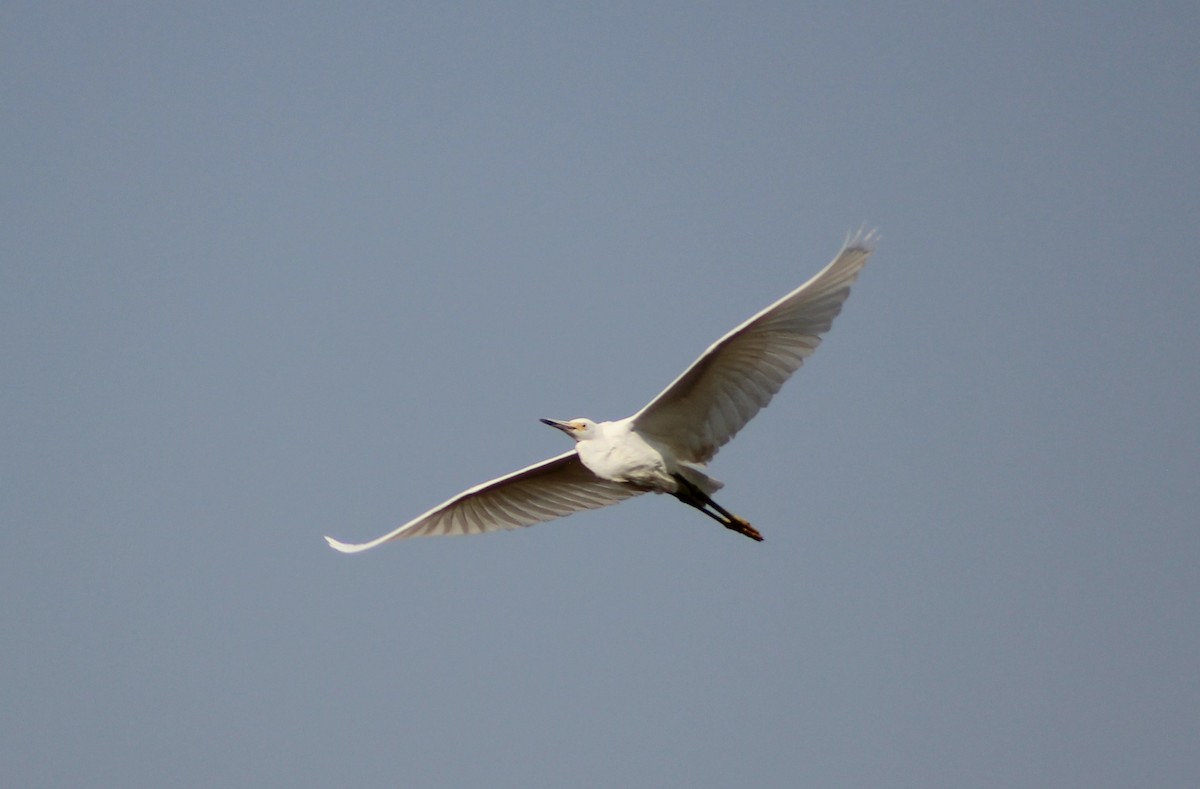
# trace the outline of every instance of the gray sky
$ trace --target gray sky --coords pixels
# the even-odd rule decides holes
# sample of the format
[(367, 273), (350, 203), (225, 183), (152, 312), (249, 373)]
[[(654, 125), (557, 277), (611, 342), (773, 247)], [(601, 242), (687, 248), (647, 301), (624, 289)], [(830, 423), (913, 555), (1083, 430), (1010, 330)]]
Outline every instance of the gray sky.
[[(1200, 551), (1198, 473), (1200, 13), (1193, 2), (1151, 4), (639, 4), (329, 5), (7, 4), (0, 12), (3, 111), (0, 327), (4, 378), (0, 578), (0, 782), (7, 786), (494, 786), (1185, 787), (1200, 783)], [(566, 449), (538, 417), (620, 418), (638, 408), (725, 330), (813, 274), (864, 219), (884, 238), (821, 351), (711, 467), (728, 484), (719, 500), (765, 532), (756, 545), (667, 498), (653, 496), (518, 532), (393, 544), (354, 558), (331, 552), (320, 536), (370, 539), (468, 486)]]

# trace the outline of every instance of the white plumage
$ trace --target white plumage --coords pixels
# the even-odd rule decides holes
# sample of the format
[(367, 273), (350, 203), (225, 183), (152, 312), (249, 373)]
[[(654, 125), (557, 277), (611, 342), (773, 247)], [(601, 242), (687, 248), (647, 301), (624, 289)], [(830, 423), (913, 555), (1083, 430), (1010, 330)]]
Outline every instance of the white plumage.
[(816, 276), (723, 336), (645, 407), (629, 418), (609, 422), (541, 420), (571, 436), (577, 443), (571, 451), (469, 489), (385, 535), (365, 543), (347, 544), (325, 537), (332, 547), (343, 552), (359, 552), (389, 541), (418, 536), (473, 534), (536, 524), (583, 510), (606, 506), (645, 492), (669, 493), (735, 531), (760, 541), (762, 537), (748, 522), (717, 505), (710, 497), (722, 484), (705, 473), (704, 466), (770, 400), (813, 351), (841, 309), (858, 274), (872, 253), (877, 234), (860, 232), (847, 240), (839, 254)]

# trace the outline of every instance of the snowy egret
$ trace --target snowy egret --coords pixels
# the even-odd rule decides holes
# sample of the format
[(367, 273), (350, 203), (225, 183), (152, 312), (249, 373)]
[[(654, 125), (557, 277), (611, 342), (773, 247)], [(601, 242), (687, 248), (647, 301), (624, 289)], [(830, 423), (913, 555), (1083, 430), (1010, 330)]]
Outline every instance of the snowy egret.
[(532, 525), (584, 510), (609, 505), (646, 492), (668, 493), (732, 530), (761, 542), (763, 536), (745, 520), (720, 507), (711, 497), (723, 484), (705, 473), (705, 464), (764, 406), (815, 349), (848, 296), (850, 287), (873, 251), (875, 232), (860, 232), (848, 238), (835, 259), (810, 280), (732, 330), (713, 345), (644, 408), (626, 419), (598, 423), (582, 418), (565, 421), (545, 419), (541, 421), (564, 432), (576, 442), (573, 450), (468, 489), (382, 537), (360, 544), (346, 544), (326, 536), (329, 546), (346, 553), (360, 552), (389, 541), (419, 536), (473, 534)]

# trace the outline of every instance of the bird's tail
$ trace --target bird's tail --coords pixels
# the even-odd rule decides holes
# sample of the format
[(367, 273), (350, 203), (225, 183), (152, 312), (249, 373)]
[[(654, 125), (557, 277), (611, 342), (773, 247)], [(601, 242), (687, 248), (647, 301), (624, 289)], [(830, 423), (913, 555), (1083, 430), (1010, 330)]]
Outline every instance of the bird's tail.
[(707, 475), (700, 465), (680, 462), (678, 473), (706, 494), (710, 496), (722, 488), (724, 484), (720, 481)]

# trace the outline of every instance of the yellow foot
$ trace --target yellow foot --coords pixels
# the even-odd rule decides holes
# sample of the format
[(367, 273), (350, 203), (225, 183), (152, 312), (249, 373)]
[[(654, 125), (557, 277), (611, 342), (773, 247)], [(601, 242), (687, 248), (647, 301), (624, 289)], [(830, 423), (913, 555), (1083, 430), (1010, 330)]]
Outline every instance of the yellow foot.
[(731, 523), (726, 524), (726, 527), (744, 535), (756, 541), (765, 541), (760, 532), (743, 519), (739, 518), (735, 516)]

